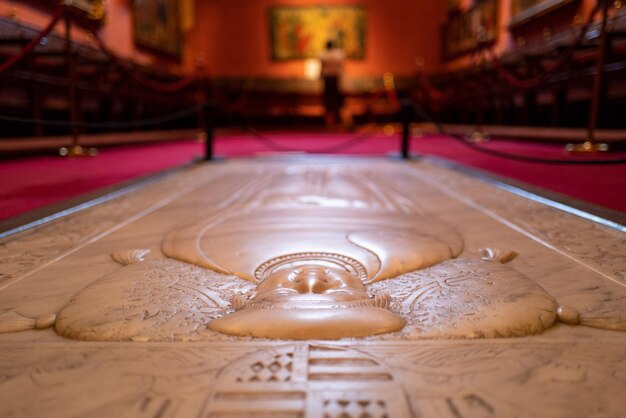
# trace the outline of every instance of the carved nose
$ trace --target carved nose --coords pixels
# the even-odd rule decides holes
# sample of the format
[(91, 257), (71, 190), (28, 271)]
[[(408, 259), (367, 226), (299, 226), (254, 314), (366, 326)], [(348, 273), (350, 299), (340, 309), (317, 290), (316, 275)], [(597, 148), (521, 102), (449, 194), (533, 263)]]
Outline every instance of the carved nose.
[(325, 274), (315, 270), (311, 270), (309, 271), (305, 271), (294, 280), (295, 288), (299, 293), (303, 294), (307, 293), (320, 294), (334, 287), (332, 281), (327, 278)]
[(328, 280), (317, 277), (312, 277), (307, 280), (308, 284), (308, 292), (310, 293), (319, 294), (323, 293), (330, 288)]

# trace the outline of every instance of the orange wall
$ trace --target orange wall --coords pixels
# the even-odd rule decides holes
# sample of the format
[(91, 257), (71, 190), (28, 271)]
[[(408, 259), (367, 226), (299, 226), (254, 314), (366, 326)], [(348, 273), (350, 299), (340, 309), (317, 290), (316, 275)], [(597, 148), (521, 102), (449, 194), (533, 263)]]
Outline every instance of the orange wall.
[[(156, 65), (163, 69), (174, 71), (178, 70), (180, 66), (175, 60), (167, 59), (157, 56), (148, 51), (136, 47), (133, 42), (132, 25), (132, 13), (130, 9), (131, 0), (107, 0), (107, 17), (105, 25), (100, 30), (100, 36), (111, 49), (121, 56), (129, 58), (141, 63)], [(19, 21), (40, 28), (46, 26), (50, 19), (52, 7), (41, 7), (37, 1), (16, 1), (0, 0), (0, 15), (15, 15)], [(92, 42), (86, 31), (77, 27), (72, 32), (73, 39), (79, 42), (88, 44)], [(55, 30), (59, 34), (64, 35), (64, 23), (59, 23)]]
[(285, 77), (302, 78), (304, 74), (304, 61), (273, 62), (270, 55), (270, 34), (268, 10), (273, 5), (317, 5), (356, 4), (363, 5), (367, 8), (366, 59), (361, 61), (347, 61), (346, 74), (354, 77), (379, 76), (388, 71), (401, 75), (413, 75), (415, 57), (423, 57), (426, 61), (426, 71), (438, 70), (440, 64), (439, 51), (439, 31), (445, 17), (445, 2), (428, 0), (356, 0), (196, 0), (196, 27), (189, 33), (185, 63), (187, 68), (192, 67), (196, 56), (201, 53), (206, 60), (207, 70), (215, 77)]
[[(196, 0), (196, 26), (186, 36), (184, 57), (181, 64), (136, 47), (133, 42), (131, 0), (107, 0), (107, 20), (100, 33), (105, 42), (118, 54), (146, 64), (152, 64), (171, 71), (193, 71), (197, 59), (205, 61), (208, 73), (215, 77), (277, 77), (302, 78), (304, 74), (304, 60), (276, 62), (271, 60), (268, 10), (273, 5), (291, 5), (358, 4), (367, 7), (366, 59), (349, 61), (346, 66), (346, 75), (354, 77), (378, 76), (387, 71), (406, 76), (413, 75), (415, 58), (425, 58), (427, 72), (465, 67), (470, 64), (468, 55), (442, 64), (440, 60), (440, 28), (446, 18), (445, 1), (435, 0)], [(511, 12), (511, 0), (500, 0), (499, 36), (495, 48), (500, 54), (510, 48), (519, 35), (528, 39), (540, 37), (544, 26), (556, 31), (571, 24), (575, 14), (586, 17), (597, 0), (580, 0), (579, 4), (556, 11), (512, 32), (508, 28)], [(50, 8), (42, 8), (37, 1), (20, 1), (0, 0), (0, 13), (4, 15), (16, 15), (18, 20), (42, 28), (50, 19)], [(79, 42), (90, 42), (86, 32), (77, 28), (72, 36)], [(462, 4), (469, 5), (471, 0), (462, 0)], [(62, 33), (62, 25), (58, 24), (57, 32)]]
[[(271, 6), (282, 5), (319, 5), (354, 4), (363, 5), (367, 8), (366, 59), (346, 62), (346, 74), (350, 77), (379, 76), (388, 71), (400, 75), (411, 76), (414, 72), (414, 63), (417, 56), (425, 59), (427, 71), (434, 71), (440, 68), (439, 47), (439, 31), (445, 17), (445, 2), (426, 0), (258, 0), (196, 0), (196, 25), (186, 36), (182, 66), (173, 60), (164, 59), (134, 45), (132, 34), (132, 14), (130, 8), (131, 0), (107, 0), (107, 21), (99, 33), (107, 45), (119, 55), (132, 58), (142, 63), (158, 65), (161, 69), (193, 71), (197, 60), (202, 59), (206, 64), (207, 73), (215, 77), (267, 77), (300, 78), (304, 76), (304, 60), (276, 62), (270, 59), (270, 35), (268, 11)], [(0, 0), (0, 12), (4, 15), (14, 14), (21, 21), (37, 27), (44, 27), (50, 18), (50, 8), (41, 7), (37, 1), (18, 1)], [(72, 35), (76, 41), (90, 43), (89, 37), (84, 30), (77, 28)], [(57, 29), (58, 33), (63, 34), (63, 27), (60, 23)]]

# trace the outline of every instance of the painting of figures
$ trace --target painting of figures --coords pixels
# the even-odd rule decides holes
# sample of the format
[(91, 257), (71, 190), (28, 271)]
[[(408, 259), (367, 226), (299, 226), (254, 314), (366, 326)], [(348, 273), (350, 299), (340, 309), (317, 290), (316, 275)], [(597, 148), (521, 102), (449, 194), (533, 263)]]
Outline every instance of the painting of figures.
[(182, 36), (181, 32), (180, 23), (179, 4), (178, 0), (133, 0), (133, 6), (134, 28), (134, 37), (136, 44), (160, 52), (176, 57), (180, 57), (181, 53), (181, 40)]
[(281, 7), (270, 8), (270, 25), (272, 41), (272, 59), (277, 60), (303, 59), (317, 57), (323, 49), (327, 41), (331, 40), (337, 43), (346, 53), (349, 59), (363, 59), (365, 55), (366, 23), (366, 9), (361, 6), (326, 6), (304, 7)]
[[(103, 24), (106, 17), (106, 4), (105, 0), (74, 0), (70, 2), (66, 2), (70, 7), (76, 11), (78, 11), (80, 16), (98, 24)], [(51, 7), (57, 7), (59, 4), (59, 0), (44, 0), (40, 3), (48, 5)]]
[(474, 51), (478, 48), (493, 44), (496, 41), (498, 28), (498, 4), (496, 0), (481, 0), (464, 13), (455, 14), (450, 16), (448, 22), (444, 25), (443, 32), (443, 57), (446, 59), (452, 59), (464, 54)]

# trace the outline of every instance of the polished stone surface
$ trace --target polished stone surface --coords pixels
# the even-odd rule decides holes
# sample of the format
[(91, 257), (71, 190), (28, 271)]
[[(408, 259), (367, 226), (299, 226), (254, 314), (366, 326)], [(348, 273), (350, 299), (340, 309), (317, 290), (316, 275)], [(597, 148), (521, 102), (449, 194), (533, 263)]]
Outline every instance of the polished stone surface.
[(563, 212), (427, 162), (397, 162), (374, 159), (297, 158), (240, 161), (192, 167), (133, 193), (0, 241), (0, 306), (0, 400), (3, 416), (195, 416), (392, 417), (621, 416), (626, 404), (626, 257), (625, 234)]

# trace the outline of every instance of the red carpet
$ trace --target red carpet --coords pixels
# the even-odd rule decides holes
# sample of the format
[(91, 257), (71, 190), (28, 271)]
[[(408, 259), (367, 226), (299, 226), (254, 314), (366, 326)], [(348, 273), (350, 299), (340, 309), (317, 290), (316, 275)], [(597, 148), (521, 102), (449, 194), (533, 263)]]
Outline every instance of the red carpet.
[(0, 161), (0, 177), (2, 184), (0, 191), (0, 220), (12, 217), (28, 211), (42, 207), (141, 176), (155, 173), (168, 168), (188, 163), (194, 155), (202, 155), (202, 145), (191, 141), (181, 141), (155, 144), (149, 144), (101, 149), (97, 156), (81, 158), (64, 158), (56, 156), (41, 156), (8, 161)]
[[(190, 140), (174, 142), (110, 148), (103, 148), (96, 157), (67, 159), (56, 157), (35, 157), (0, 162), (0, 176), (2, 183), (0, 194), (0, 219), (6, 219), (22, 213), (108, 186), (190, 162), (194, 156), (202, 156), (203, 145)], [(518, 180), (595, 204), (626, 212), (626, 165), (601, 165), (597, 166), (536, 164), (507, 160), (483, 154), (446, 137), (433, 136), (413, 139), (411, 148), (414, 153), (435, 155)], [(357, 155), (382, 155), (399, 150), (399, 139), (397, 135), (389, 137), (379, 134), (352, 141), (354, 134), (284, 133), (267, 133), (260, 138), (248, 133), (219, 136), (214, 150), (217, 155), (235, 157), (252, 156), (259, 153), (271, 153), (275, 149), (291, 148), (314, 152), (318, 151)], [(506, 141), (494, 141), (483, 146), (512, 153), (547, 158), (569, 158), (562, 146)], [(586, 156), (581, 158), (624, 158), (626, 153)], [(344, 149), (338, 144), (348, 144), (352, 146)]]

